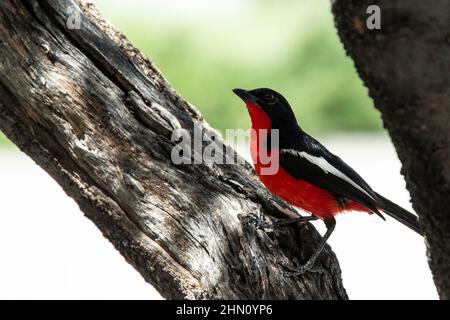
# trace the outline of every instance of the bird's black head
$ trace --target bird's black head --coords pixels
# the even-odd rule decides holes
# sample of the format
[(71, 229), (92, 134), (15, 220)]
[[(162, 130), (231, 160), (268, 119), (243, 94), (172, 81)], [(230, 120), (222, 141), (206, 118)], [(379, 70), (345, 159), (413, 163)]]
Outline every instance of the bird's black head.
[[(234, 89), (233, 92), (243, 100), (248, 105), (254, 105), (268, 115), (275, 127), (280, 127), (291, 124), (297, 124), (295, 116), (289, 103), (281, 94), (271, 89), (265, 88), (254, 89), (249, 91), (241, 89)], [(250, 113), (253, 112), (249, 109)]]

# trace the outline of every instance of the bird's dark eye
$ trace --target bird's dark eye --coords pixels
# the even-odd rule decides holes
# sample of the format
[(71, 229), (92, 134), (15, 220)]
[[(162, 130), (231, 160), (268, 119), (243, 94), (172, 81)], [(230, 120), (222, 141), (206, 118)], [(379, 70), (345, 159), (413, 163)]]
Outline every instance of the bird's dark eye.
[(275, 95), (272, 93), (268, 92), (264, 94), (264, 99), (266, 103), (270, 104), (274, 104), (276, 101)]

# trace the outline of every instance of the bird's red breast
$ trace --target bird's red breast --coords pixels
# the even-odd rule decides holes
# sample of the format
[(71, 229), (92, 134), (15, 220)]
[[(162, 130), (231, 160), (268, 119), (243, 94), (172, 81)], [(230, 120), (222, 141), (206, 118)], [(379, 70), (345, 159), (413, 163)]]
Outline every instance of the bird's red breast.
[[(270, 130), (272, 127), (272, 122), (269, 116), (260, 108), (251, 102), (247, 102), (247, 106), (251, 119), (253, 133), (251, 139), (251, 155), (255, 169), (260, 179), (267, 188), (271, 192), (285, 201), (314, 215), (321, 219), (335, 216), (344, 210), (335, 197), (329, 192), (305, 181), (296, 179), (280, 166), (276, 173), (272, 175), (262, 174), (262, 169), (271, 165), (261, 161), (261, 156), (262, 152), (270, 158), (277, 157), (279, 151), (273, 148), (270, 152), (266, 150), (260, 150), (261, 146), (265, 146), (265, 143), (260, 143), (260, 139), (267, 138), (267, 135), (258, 134), (263, 130)], [(368, 212), (368, 209), (355, 202), (349, 202), (345, 210), (355, 210)]]

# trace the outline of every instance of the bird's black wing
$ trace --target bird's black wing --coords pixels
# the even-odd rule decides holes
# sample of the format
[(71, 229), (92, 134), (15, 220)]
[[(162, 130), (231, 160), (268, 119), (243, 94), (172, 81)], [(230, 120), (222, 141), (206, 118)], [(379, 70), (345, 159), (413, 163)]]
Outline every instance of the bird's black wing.
[(282, 148), (280, 151), (280, 166), (291, 175), (297, 179), (306, 181), (316, 186), (326, 190), (338, 198), (342, 198), (352, 200), (366, 207), (382, 217), (378, 209), (379, 197), (359, 175), (341, 159), (330, 152), (322, 145), (317, 141), (311, 137), (305, 136), (303, 141), (299, 145), (292, 148)]

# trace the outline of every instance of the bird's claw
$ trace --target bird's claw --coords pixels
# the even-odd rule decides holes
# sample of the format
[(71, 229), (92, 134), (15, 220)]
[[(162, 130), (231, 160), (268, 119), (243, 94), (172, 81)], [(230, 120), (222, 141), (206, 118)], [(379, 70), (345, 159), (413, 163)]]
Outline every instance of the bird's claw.
[(288, 227), (292, 225), (297, 225), (304, 224), (317, 219), (318, 218), (312, 217), (299, 217), (297, 218), (278, 219), (272, 223), (272, 227), (281, 228)]
[(303, 275), (307, 272), (316, 273), (326, 273), (326, 269), (319, 267), (313, 267), (315, 266), (308, 263), (306, 263), (306, 264), (299, 267), (292, 268), (285, 265), (282, 266), (286, 269), (283, 273), (287, 276), (298, 276)]
[(269, 229), (273, 228), (273, 227), (272, 223), (269, 222), (264, 220), (264, 218), (262, 218), (256, 214), (255, 213), (251, 213), (243, 217), (245, 219), (247, 223), (251, 223), (256, 226), (257, 229), (266, 230), (264, 229)]
[(318, 219), (314, 217), (300, 217), (296, 218), (278, 219), (274, 221), (270, 222), (266, 220), (262, 217), (254, 213), (250, 213), (243, 217), (246, 223), (251, 223), (255, 225), (259, 229), (264, 230), (268, 229), (270, 230), (279, 229), (283, 228), (288, 227), (294, 224), (303, 224), (313, 220)]

